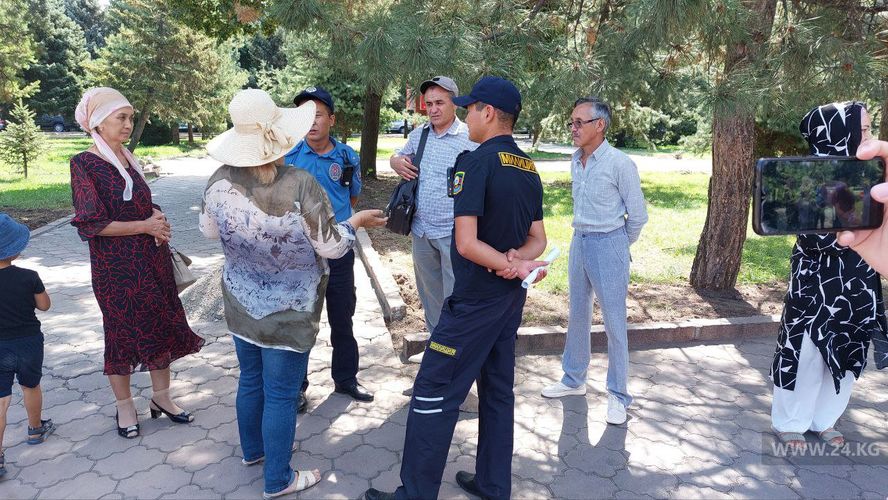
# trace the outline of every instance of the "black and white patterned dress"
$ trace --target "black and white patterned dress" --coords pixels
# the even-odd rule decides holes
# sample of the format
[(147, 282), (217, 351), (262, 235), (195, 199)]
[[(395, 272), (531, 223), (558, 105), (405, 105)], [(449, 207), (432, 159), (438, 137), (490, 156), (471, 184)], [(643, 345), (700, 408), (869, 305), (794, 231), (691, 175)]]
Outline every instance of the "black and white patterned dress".
[[(785, 299), (776, 351), (771, 370), (771, 376), (776, 387), (791, 390), (795, 389), (803, 336), (808, 335), (818, 349), (831, 373), (837, 394), (846, 371), (851, 371), (857, 379), (866, 365), (869, 345), (873, 341), (876, 366), (881, 369), (888, 366), (888, 339), (880, 276), (854, 251), (837, 245), (835, 233), (799, 235), (792, 254), (790, 283)], [(862, 107), (859, 103), (837, 103), (813, 109), (802, 121), (800, 129), (810, 146), (811, 154), (849, 156), (854, 155), (860, 142), (860, 115)]]

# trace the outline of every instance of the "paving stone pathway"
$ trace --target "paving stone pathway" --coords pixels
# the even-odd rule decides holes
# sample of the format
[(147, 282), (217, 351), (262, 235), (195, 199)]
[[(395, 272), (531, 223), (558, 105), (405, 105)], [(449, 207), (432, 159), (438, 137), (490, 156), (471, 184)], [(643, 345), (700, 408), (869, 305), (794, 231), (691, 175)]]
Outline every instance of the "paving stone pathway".
[[(888, 492), (888, 451), (885, 415), (888, 410), (888, 374), (867, 368), (838, 427), (855, 440), (877, 446), (881, 457), (838, 457), (812, 462), (762, 458), (763, 443), (768, 443), (770, 391), (766, 375), (774, 347), (771, 339), (753, 339), (734, 344), (683, 346), (632, 352), (630, 391), (637, 397), (627, 426), (605, 425), (605, 354), (592, 355), (589, 395), (545, 401), (538, 392), (560, 374), (560, 356), (527, 356), (517, 359), (515, 445), (512, 494), (516, 498), (800, 498), (885, 498)], [(35, 236), (20, 264), (39, 271), (54, 301), (52, 311), (41, 315), (46, 336), (45, 416), (59, 424), (56, 433), (41, 446), (25, 445), (26, 423), (19, 390), (15, 389), (6, 435), (8, 475), (0, 484), (0, 498), (259, 498), (262, 490), (261, 467), (242, 467), (234, 407), (238, 369), (233, 347), (222, 322), (192, 325), (208, 342), (199, 354), (174, 363), (173, 393), (180, 404), (196, 413), (195, 423), (185, 426), (148, 418), (149, 379), (146, 373), (133, 376), (143, 435), (133, 440), (120, 439), (114, 430), (114, 399), (102, 371), (101, 317), (91, 290), (87, 249), (67, 223)], [(331, 392), (329, 332), (325, 324), (310, 360), (310, 413), (299, 418), (293, 466), (321, 469), (324, 480), (302, 498), (356, 498), (369, 486), (390, 490), (397, 486), (408, 398), (401, 393), (411, 386), (416, 367), (402, 364), (395, 355), (370, 283), (358, 259), (356, 266), (358, 305), (355, 321), (362, 356), (360, 380), (377, 395), (374, 404), (359, 404)], [(206, 271), (222, 259), (218, 242), (203, 239), (196, 229), (201, 190), (214, 164), (206, 160), (180, 160), (164, 165), (173, 175), (157, 180), (151, 187), (174, 227), (174, 245), (193, 258), (195, 272)], [(440, 494), (441, 498), (466, 498), (453, 479), (458, 469), (472, 470), (478, 433), (476, 414), (464, 413), (457, 426)]]

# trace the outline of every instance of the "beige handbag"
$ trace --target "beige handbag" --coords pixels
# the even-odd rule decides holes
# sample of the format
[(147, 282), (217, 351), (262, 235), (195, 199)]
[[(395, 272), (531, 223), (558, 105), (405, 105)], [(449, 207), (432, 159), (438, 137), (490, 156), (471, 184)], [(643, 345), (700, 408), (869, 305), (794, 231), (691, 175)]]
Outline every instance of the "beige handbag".
[(171, 246), (170, 249), (172, 261), (173, 273), (178, 292), (180, 293), (188, 287), (196, 282), (196, 279), (189, 267), (192, 263), (191, 259)]

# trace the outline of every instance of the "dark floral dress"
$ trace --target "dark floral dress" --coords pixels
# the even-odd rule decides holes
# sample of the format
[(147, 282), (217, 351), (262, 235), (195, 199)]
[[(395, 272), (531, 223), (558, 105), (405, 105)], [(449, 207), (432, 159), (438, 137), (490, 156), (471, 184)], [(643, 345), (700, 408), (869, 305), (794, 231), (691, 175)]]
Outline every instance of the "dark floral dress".
[(204, 341), (190, 329), (176, 289), (168, 244), (156, 246), (153, 237), (145, 234), (129, 236), (104, 237), (97, 234), (113, 221), (127, 222), (147, 219), (157, 207), (152, 204), (150, 189), (142, 177), (128, 166), (128, 171), (133, 181), (132, 199), (125, 202), (121, 196), (126, 183), (113, 164), (90, 152), (83, 152), (71, 158), (71, 182), (75, 216), (72, 222), (82, 239), (89, 242), (93, 289), (102, 312), (105, 336), (104, 375), (128, 375), (134, 372), (167, 368), (172, 361), (200, 350)]

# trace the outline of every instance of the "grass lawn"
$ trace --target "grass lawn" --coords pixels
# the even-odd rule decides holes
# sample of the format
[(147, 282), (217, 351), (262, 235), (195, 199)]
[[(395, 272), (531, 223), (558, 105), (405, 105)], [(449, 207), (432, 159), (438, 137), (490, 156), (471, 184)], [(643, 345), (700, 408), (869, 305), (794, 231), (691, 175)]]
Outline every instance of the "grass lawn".
[[(86, 136), (58, 135), (47, 135), (49, 143), (46, 152), (29, 169), (29, 176), (26, 180), (7, 166), (0, 166), (0, 207), (12, 207), (22, 209), (41, 209), (54, 210), (70, 206), (71, 202), (69, 161), (72, 156), (86, 149), (92, 144)], [(178, 156), (203, 156), (205, 142), (197, 141), (193, 146), (184, 141), (181, 145), (141, 146), (135, 152), (138, 157), (146, 159), (160, 159)]]
[[(707, 211), (707, 198), (708, 174), (696, 173), (681, 174), (676, 172), (661, 173), (643, 172), (641, 176), (643, 189), (648, 205), (649, 221), (642, 231), (640, 239), (632, 247), (631, 282), (636, 283), (686, 283), (690, 272)], [(555, 244), (563, 251), (560, 258), (553, 264), (549, 277), (539, 284), (540, 288), (556, 293), (567, 293), (567, 266), (571, 235), (572, 203), (569, 173), (544, 173), (542, 177), (545, 191), (545, 222), (550, 249)], [(748, 229), (738, 285), (784, 282), (789, 274), (789, 259), (794, 236), (761, 238)]]

